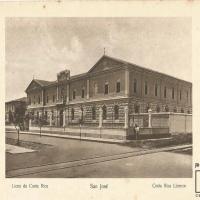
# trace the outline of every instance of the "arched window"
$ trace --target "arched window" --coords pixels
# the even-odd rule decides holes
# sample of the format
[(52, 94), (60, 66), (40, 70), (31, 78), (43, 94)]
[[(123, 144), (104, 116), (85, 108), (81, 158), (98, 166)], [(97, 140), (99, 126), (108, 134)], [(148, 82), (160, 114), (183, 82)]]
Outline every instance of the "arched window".
[(72, 108), (71, 111), (71, 120), (74, 120), (74, 108)]
[(81, 97), (84, 98), (85, 96), (85, 92), (84, 87), (82, 90)]
[(46, 110), (44, 114), (44, 119), (47, 120), (47, 115), (48, 115)]
[(138, 92), (137, 91), (137, 79), (134, 79), (134, 93)]
[(121, 81), (117, 81), (116, 86), (116, 92), (119, 93), (121, 89), (120, 82)]
[(73, 90), (73, 99), (76, 99), (76, 92), (77, 91)]
[(148, 88), (147, 81), (145, 81), (145, 94), (146, 96), (148, 92)]
[(172, 89), (172, 99), (174, 99), (174, 86)]
[(177, 112), (177, 108), (175, 107), (173, 110), (173, 112), (177, 113), (175, 112)]
[(109, 86), (108, 82), (106, 82), (104, 88), (104, 94), (108, 94), (109, 92)]
[(155, 87), (155, 96), (157, 96), (158, 92), (157, 93), (158, 89), (158, 86), (156, 82)]
[(117, 120), (119, 119), (119, 107), (120, 106), (116, 105), (114, 107), (114, 119)]
[(166, 98), (167, 94), (167, 90), (165, 85), (164, 90), (164, 98)]
[(141, 106), (137, 103), (135, 103), (134, 106), (135, 113), (139, 113), (140, 107)]
[(51, 112), (52, 116), (52, 120), (54, 120), (54, 114), (53, 109)]
[(83, 116), (84, 110), (82, 106), (81, 106), (80, 110), (81, 108), (81, 120), (83, 123)]
[(103, 113), (103, 119), (104, 121), (107, 117), (107, 109), (105, 105), (102, 107)]
[(150, 104), (148, 103), (146, 107), (145, 112), (148, 113), (148, 111), (150, 108)]
[(94, 105), (92, 108), (92, 120), (96, 120), (96, 107)]
[(160, 112), (160, 106), (158, 104), (156, 107), (156, 112)]
[(169, 108), (167, 104), (165, 107), (165, 112), (169, 112)]
[(37, 118), (36, 118), (38, 121), (39, 117), (39, 111), (37, 111)]

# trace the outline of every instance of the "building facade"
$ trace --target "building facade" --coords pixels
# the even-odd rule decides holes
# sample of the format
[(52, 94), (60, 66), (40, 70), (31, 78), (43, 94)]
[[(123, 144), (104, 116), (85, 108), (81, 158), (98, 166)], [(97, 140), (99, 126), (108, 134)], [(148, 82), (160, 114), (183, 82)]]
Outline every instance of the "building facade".
[(26, 109), (27, 103), (27, 98), (25, 97), (21, 97), (23, 98), (16, 99), (5, 103), (5, 122), (8, 124), (12, 122), (12, 119), (15, 112), (16, 108), (22, 109)]
[(28, 111), (31, 116), (31, 125), (36, 124), (40, 115), (44, 118), (47, 126), (65, 127), (75, 126), (81, 124), (88, 127), (111, 127), (115, 128), (120, 127), (129, 126), (129, 116), (135, 113), (146, 113), (151, 108), (152, 112), (165, 112), (192, 113), (192, 83), (172, 77), (168, 75), (164, 74), (144, 68), (131, 63), (104, 55), (97, 62), (88, 72), (70, 77), (70, 71), (66, 70), (57, 74), (57, 80), (52, 82), (48, 81), (33, 79), (26, 90), (28, 103)]

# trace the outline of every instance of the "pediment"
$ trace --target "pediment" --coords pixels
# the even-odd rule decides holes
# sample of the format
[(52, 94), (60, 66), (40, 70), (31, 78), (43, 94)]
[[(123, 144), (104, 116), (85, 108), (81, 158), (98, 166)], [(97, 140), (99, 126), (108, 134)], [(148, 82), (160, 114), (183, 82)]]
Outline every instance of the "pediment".
[(97, 63), (89, 70), (89, 73), (104, 71), (116, 68), (117, 67), (123, 66), (123, 63), (120, 62), (107, 56), (102, 56), (104, 57), (101, 57)]
[(34, 80), (33, 79), (25, 91), (27, 92), (32, 90), (41, 89), (42, 88), (41, 85)]

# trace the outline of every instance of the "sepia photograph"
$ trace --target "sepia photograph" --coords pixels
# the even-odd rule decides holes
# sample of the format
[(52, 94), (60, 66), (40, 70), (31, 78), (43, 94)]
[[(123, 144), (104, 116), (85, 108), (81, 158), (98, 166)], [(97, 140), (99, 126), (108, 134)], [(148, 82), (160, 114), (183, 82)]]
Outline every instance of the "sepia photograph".
[(192, 178), (192, 87), (192, 17), (49, 17), (6, 17), (5, 22), (5, 150), (5, 172), (6, 178)]

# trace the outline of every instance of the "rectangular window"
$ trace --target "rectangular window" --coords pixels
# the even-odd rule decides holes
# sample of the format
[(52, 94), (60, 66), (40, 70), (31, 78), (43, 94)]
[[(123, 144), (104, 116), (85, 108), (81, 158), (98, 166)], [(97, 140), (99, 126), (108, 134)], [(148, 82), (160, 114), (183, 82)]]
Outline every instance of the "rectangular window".
[(40, 96), (38, 96), (38, 104), (40, 104)]
[(172, 88), (172, 99), (174, 99), (174, 88)]
[(164, 88), (164, 97), (165, 99), (167, 95), (166, 92), (167, 94), (166, 87), (164, 87)]
[(148, 88), (146, 80), (145, 82), (145, 94), (146, 96), (148, 92)]
[(45, 111), (45, 112), (45, 116), (44, 117), (46, 121), (48, 116), (47, 111)]
[(137, 91), (137, 81), (138, 80), (134, 79), (134, 93), (138, 92)]
[(71, 112), (71, 120), (74, 120), (74, 109), (72, 107)]
[(119, 93), (121, 88), (120, 87), (120, 82), (117, 82), (116, 85), (116, 92)]
[(83, 88), (82, 91), (82, 96), (81, 94), (82, 98), (84, 98), (85, 94), (85, 92)]
[(73, 94), (73, 99), (77, 98), (76, 97), (76, 91), (74, 89)]
[(94, 85), (94, 94), (96, 95), (98, 92), (98, 86), (96, 82)]
[(180, 101), (182, 98), (182, 91), (180, 91)]
[(188, 101), (188, 90), (187, 92), (187, 103)]
[(53, 102), (55, 102), (55, 95), (53, 95)]
[(48, 103), (49, 99), (48, 95), (46, 98), (46, 103)]
[(155, 96), (157, 96), (157, 91), (158, 89), (157, 84), (155, 84)]
[(105, 87), (104, 94), (108, 94), (109, 90), (108, 82), (107, 84), (106, 82)]

